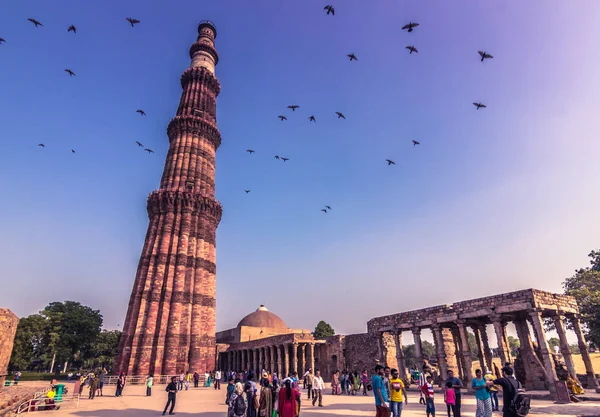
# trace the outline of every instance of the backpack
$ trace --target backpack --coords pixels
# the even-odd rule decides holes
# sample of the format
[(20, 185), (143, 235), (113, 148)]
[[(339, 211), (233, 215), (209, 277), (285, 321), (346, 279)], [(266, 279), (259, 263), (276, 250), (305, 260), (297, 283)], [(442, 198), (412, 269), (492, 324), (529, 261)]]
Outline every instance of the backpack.
[(246, 414), (247, 405), (243, 395), (238, 395), (235, 399), (233, 405), (233, 410), (235, 415), (238, 416), (242, 416)]
[(510, 411), (514, 413), (519, 417), (523, 417), (527, 416), (530, 410), (530, 398), (525, 392), (525, 391), (517, 380), (517, 385), (516, 387), (512, 381), (510, 381), (513, 388), (515, 392), (514, 396), (510, 404)]

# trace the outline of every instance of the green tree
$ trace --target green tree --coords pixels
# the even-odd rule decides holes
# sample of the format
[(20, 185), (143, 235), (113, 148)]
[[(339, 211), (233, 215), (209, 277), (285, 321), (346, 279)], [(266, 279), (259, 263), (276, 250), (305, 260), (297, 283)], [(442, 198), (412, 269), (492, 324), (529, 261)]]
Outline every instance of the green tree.
[(102, 330), (98, 335), (92, 345), (87, 355), (88, 359), (85, 360), (86, 367), (91, 369), (98, 368), (112, 368), (117, 352), (118, 343), (122, 332), (118, 330), (114, 330), (110, 331), (106, 330)]
[(327, 337), (333, 336), (335, 335), (335, 331), (330, 324), (326, 323), (325, 321), (321, 320), (317, 325), (313, 333), (313, 336), (317, 339), (323, 339)]
[[(417, 363), (415, 347), (414, 343), (409, 345), (403, 346), (403, 350), (405, 358), (405, 362), (408, 367), (415, 368), (422, 370), (422, 363)], [(422, 353), (425, 358), (430, 358), (434, 357), (435, 353), (435, 346), (430, 342), (424, 339), (421, 344), (422, 346)]]
[(590, 263), (591, 266), (577, 270), (573, 276), (564, 280), (563, 284), (565, 294), (574, 296), (577, 301), (582, 316), (581, 319), (582, 326), (588, 340), (596, 346), (600, 346), (600, 250), (596, 251), (591, 251), (588, 256), (591, 258)]
[(11, 370), (30, 370), (33, 362), (40, 359), (45, 352), (46, 344), (44, 339), (45, 335), (46, 323), (44, 318), (41, 315), (35, 314), (20, 319), (18, 325), (14, 341), (14, 345), (9, 366)]
[(473, 359), (474, 360), (478, 358), (479, 353), (479, 349), (477, 345), (477, 341), (474, 333), (468, 332), (467, 333), (468, 342), (469, 346), (471, 355)]
[(508, 343), (510, 351), (513, 356), (516, 356), (517, 349), (520, 347), (520, 343), (519, 339), (512, 336), (508, 336)]

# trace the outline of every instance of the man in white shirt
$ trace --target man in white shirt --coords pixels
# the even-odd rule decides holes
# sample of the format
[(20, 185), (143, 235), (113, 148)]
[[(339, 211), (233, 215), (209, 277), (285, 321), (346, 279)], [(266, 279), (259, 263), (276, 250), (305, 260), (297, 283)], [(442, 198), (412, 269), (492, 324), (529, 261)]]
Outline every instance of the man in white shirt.
[(318, 398), (318, 406), (323, 408), (322, 401), (322, 391), (325, 389), (325, 385), (323, 379), (320, 374), (320, 371), (317, 369), (313, 378), (313, 397), (312, 404), (314, 407)]
[(217, 389), (220, 390), (221, 372), (220, 370), (217, 370), (215, 373), (214, 389), (217, 390)]

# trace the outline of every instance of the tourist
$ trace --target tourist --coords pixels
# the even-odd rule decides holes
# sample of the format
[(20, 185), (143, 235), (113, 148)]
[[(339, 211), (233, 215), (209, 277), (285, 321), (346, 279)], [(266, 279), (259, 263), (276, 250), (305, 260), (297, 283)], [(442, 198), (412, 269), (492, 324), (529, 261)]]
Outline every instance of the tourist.
[(184, 381), (185, 390), (189, 390), (190, 384), (192, 379), (192, 375), (188, 370), (185, 375), (185, 383)]
[(427, 417), (435, 417), (434, 391), (433, 383), (433, 379), (431, 375), (427, 375), (425, 385), (422, 386), (421, 389), (425, 397), (426, 413)]
[(303, 375), (303, 389), (307, 389), (307, 375), (309, 374), (309, 370), (307, 370)]
[(126, 377), (124, 371), (123, 373), (122, 371), (117, 380), (116, 388), (116, 392), (115, 396), (118, 397), (122, 395), (124, 387), (126, 383)]
[(179, 376), (177, 382), (178, 388), (177, 386), (178, 390), (179, 391), (183, 390), (184, 381), (185, 379), (185, 375), (183, 371), (182, 371)]
[(199, 375), (197, 371), (195, 371), (193, 375), (194, 387), (194, 388), (198, 388), (199, 384)]
[(399, 376), (399, 372), (395, 369), (391, 369), (391, 379), (389, 380), (391, 393), (390, 398), (390, 410), (393, 417), (400, 417), (403, 409), (403, 404), (407, 402), (407, 398), (406, 389), (403, 381)]
[(347, 375), (345, 370), (342, 370), (339, 379), (341, 394), (346, 394), (347, 379)]
[(22, 374), (21, 373), (20, 371), (17, 371), (14, 376), (13, 386), (14, 385), (18, 385), (18, 383)]
[(451, 417), (450, 413), (452, 412), (452, 416), (455, 416), (455, 392), (451, 382), (447, 382), (444, 389), (444, 401), (447, 406), (447, 411), (448, 417)]
[(103, 389), (106, 372), (107, 371), (103, 368), (99, 373), (99, 383), (97, 395), (99, 396), (103, 396)]
[(451, 382), (453, 388), (455, 392), (455, 417), (461, 417), (461, 388), (463, 388), (462, 381), (458, 378), (455, 377), (452, 370), (447, 370), (447, 376), (446, 383)]
[(247, 402), (246, 395), (242, 386), (241, 382), (237, 382), (234, 387), (233, 393), (232, 393), (228, 409), (228, 417), (241, 417), (246, 415), (247, 409)]
[(383, 379), (384, 387), (385, 387), (388, 400), (391, 398), (390, 380), (391, 370), (389, 366), (385, 366), (384, 369), (384, 375)]
[(488, 391), (487, 382), (483, 376), (481, 369), (476, 369), (476, 376), (471, 383), (471, 387), (475, 390), (476, 398), (476, 417), (492, 417), (492, 407), (490, 397), (490, 395)]
[(353, 380), (352, 395), (356, 395), (359, 392), (360, 388), (360, 380), (359, 376), (358, 371), (355, 370), (353, 373)]
[[(84, 375), (80, 375), (79, 378), (79, 396), (81, 396), (84, 388), (85, 386), (86, 376)], [(118, 386), (117, 388), (117, 393), (118, 391)], [(117, 394), (116, 396), (118, 396)]]
[(577, 380), (573, 377), (573, 375), (569, 373), (566, 383), (567, 383), (567, 387), (570, 392), (572, 396), (575, 396), (584, 394), (584, 390)]
[[(422, 387), (426, 385), (427, 380), (427, 376), (430, 375), (430, 370), (426, 362), (423, 366), (423, 370), (424, 371), (420, 372), (417, 371), (418, 376), (417, 381), (418, 387)], [(425, 398), (427, 397), (425, 395), (422, 391), (420, 394), (420, 403), (424, 405), (426, 404)]]
[(258, 399), (257, 393), (250, 382), (251, 381), (246, 381), (244, 387), (244, 391), (246, 396), (247, 402), (247, 412), (246, 417), (257, 417), (257, 412), (259, 404)]
[(313, 378), (313, 395), (312, 404), (314, 407), (318, 400), (318, 406), (323, 408), (322, 401), (322, 394), (325, 387), (324, 381), (321, 375), (319, 370), (317, 369)]
[(332, 375), (332, 380), (331, 385), (332, 391), (332, 395), (338, 395), (340, 394), (340, 390), (339, 371), (335, 370)]
[(493, 385), (493, 380), (495, 379), (489, 370), (486, 370), (484, 376), (488, 385), (488, 389), (490, 394), (490, 398), (492, 407), (492, 411), (499, 411), (498, 391), (498, 387), (495, 385)]
[(210, 375), (210, 374), (207, 370), (205, 373), (205, 387), (210, 387), (211, 380)]
[(232, 377), (230, 377), (228, 381), (226, 396), (226, 401), (224, 402), (228, 405), (230, 404), (231, 400), (231, 398), (235, 389), (235, 385), (234, 378)]
[(389, 417), (390, 413), (389, 405), (388, 401), (387, 392), (385, 388), (383, 380), (384, 374), (384, 367), (380, 364), (376, 365), (374, 375), (373, 375), (371, 384), (374, 393), (376, 410), (376, 417)]
[(297, 371), (296, 373), (295, 371), (291, 373), (292, 384), (293, 388), (297, 389), (297, 390), (299, 389), (298, 376)]
[(366, 396), (368, 395), (367, 390), (368, 380), (368, 376), (366, 368), (365, 370), (363, 370), (361, 377), (361, 382), (363, 390), (363, 395)]
[[(278, 398), (278, 417), (295, 417), (299, 415), (300, 404), (301, 402), (301, 395), (299, 391), (293, 388), (291, 379), (286, 379), (282, 382), (285, 383), (279, 391)], [(316, 371), (315, 378), (319, 377), (319, 371)], [(314, 398), (313, 400), (313, 406), (314, 404)]]
[(214, 389), (217, 390), (217, 389), (219, 390), (221, 389), (220, 385), (221, 377), (221, 371), (219, 370), (218, 369), (215, 373), (214, 385)]
[(313, 381), (314, 377), (312, 371), (313, 370), (309, 368), (306, 372), (305, 375), (306, 386), (308, 391), (308, 398), (310, 401), (313, 388)]
[(246, 379), (248, 383), (250, 383), (251, 386), (254, 394), (255, 396), (258, 392), (258, 387), (255, 381), (254, 382), (255, 376), (254, 374), (251, 370), (248, 374)]
[(502, 387), (503, 395), (503, 417), (518, 417), (515, 411), (511, 410), (511, 404), (516, 394), (518, 389), (522, 387), (518, 380), (515, 379), (513, 369), (510, 367), (502, 367), (502, 378), (495, 379), (492, 383), (498, 385)]
[(147, 377), (146, 382), (146, 396), (151, 396), (152, 392), (153, 380), (153, 375), (151, 374)]
[(171, 377), (171, 382), (167, 385), (166, 390), (168, 394), (168, 400), (163, 411), (162, 415), (165, 415), (170, 404), (170, 409), (169, 414), (172, 415), (174, 414), (174, 409), (176, 401), (176, 395), (178, 390), (177, 377), (175, 376)]
[(98, 376), (97, 376), (92, 373), (90, 375), (89, 394), (88, 398), (93, 400), (99, 387), (99, 380)]
[(262, 387), (260, 393), (260, 397), (258, 409), (258, 415), (262, 417), (272, 417), (273, 411), (273, 398), (271, 385), (266, 377), (262, 381)]

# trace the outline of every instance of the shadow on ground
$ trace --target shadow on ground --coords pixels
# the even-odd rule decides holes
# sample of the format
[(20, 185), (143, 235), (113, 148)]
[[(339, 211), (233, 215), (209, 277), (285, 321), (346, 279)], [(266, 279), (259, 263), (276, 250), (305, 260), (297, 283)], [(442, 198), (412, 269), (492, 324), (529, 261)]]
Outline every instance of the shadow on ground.
[[(94, 410), (84, 411), (78, 411), (71, 414), (72, 415), (87, 417), (131, 417), (150, 416), (155, 415), (160, 416), (163, 410), (141, 409), (130, 408), (121, 410), (115, 409)], [(175, 416), (192, 417), (190, 416), (213, 417), (223, 417), (225, 413), (223, 412), (204, 412), (200, 411), (192, 413), (186, 412), (179, 413), (175, 409)]]

